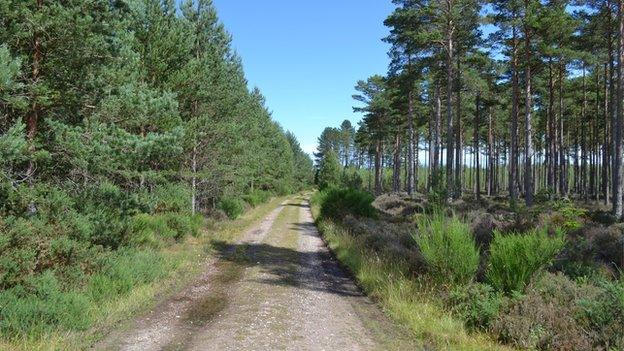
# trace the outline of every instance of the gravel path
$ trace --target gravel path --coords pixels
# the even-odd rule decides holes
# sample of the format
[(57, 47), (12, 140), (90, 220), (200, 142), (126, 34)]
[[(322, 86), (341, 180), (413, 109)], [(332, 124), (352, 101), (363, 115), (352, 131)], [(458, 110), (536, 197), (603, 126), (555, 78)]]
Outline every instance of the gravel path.
[(220, 255), (206, 263), (205, 273), (192, 285), (148, 314), (136, 320), (130, 330), (112, 333), (105, 341), (94, 348), (100, 350), (298, 350), (395, 350), (414, 349), (414, 344), (391, 323), (387, 320), (374, 303), (364, 296), (333, 258), (321, 239), (312, 220), (309, 206), (301, 201), (294, 200), (277, 208), (257, 227), (249, 230), (238, 243), (229, 245), (223, 243), (216, 245)]

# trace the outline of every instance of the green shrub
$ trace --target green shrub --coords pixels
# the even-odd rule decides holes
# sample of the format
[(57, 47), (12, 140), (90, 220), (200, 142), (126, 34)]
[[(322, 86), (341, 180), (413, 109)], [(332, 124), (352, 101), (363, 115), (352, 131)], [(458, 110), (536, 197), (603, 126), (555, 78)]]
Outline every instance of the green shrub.
[(203, 217), (198, 214), (193, 216), (175, 212), (171, 213), (157, 214), (158, 215), (141, 214), (134, 216), (127, 235), (125, 244), (134, 247), (146, 247), (159, 248), (163, 246), (163, 240), (172, 239), (180, 240), (188, 235), (197, 236), (203, 224)]
[(132, 218), (132, 222), (129, 229), (129, 232), (126, 237), (126, 244), (130, 246), (137, 247), (145, 246), (155, 248), (162, 247), (162, 238), (171, 238), (175, 236), (175, 234), (172, 229), (168, 226), (165, 218), (160, 215), (138, 214)]
[(201, 215), (189, 216), (191, 215), (184, 215), (177, 213), (170, 213), (165, 216), (167, 223), (168, 227), (174, 232), (174, 238), (177, 240), (182, 240), (186, 235), (198, 236), (202, 223), (202, 219)]
[(121, 249), (116, 252), (111, 254), (104, 258), (100, 272), (91, 276), (86, 289), (86, 294), (95, 302), (107, 300), (115, 296), (126, 294), (135, 286), (142, 284), (150, 283), (159, 278), (164, 277), (167, 273), (167, 263), (161, 253), (151, 250)]
[(453, 311), (461, 316), (467, 326), (472, 329), (476, 329), (487, 330), (492, 322), (498, 315), (504, 300), (502, 295), (494, 290), (490, 285), (479, 283), (473, 283), (471, 284), (457, 287), (451, 291), (449, 298)]
[(271, 198), (272, 195), (271, 192), (258, 189), (254, 189), (247, 194), (243, 196), (242, 195), (242, 199), (250, 205), (250, 206), (255, 207), (261, 204), (268, 202)]
[(547, 350), (624, 350), (624, 334), (621, 329), (624, 324), (624, 283), (615, 281), (600, 281), (593, 283), (586, 280), (573, 281), (561, 273), (557, 274), (546, 273), (534, 280), (527, 286), (525, 294), (517, 296), (506, 304), (492, 326), (492, 331), (496, 333), (500, 340), (521, 348)]
[(310, 205), (313, 207), (320, 208), (324, 199), (324, 197), (325, 193), (321, 191), (317, 191), (312, 194), (310, 198)]
[(317, 179), (318, 185), (320, 190), (324, 190), (333, 187), (339, 186), (341, 178), (341, 170), (342, 168), (337, 154), (334, 151), (330, 150), (324, 154), (320, 162), (319, 166), (319, 170), (317, 175)]
[(617, 281), (601, 280), (596, 283), (599, 293), (590, 296), (586, 295), (581, 295), (577, 302), (579, 310), (576, 314), (577, 319), (586, 330), (591, 330), (595, 343), (604, 346), (610, 346), (616, 349), (624, 349), (624, 332), (621, 327), (624, 326), (624, 280)]
[(292, 194), (294, 191), (293, 184), (292, 186), (291, 182), (284, 179), (278, 179), (273, 182), (272, 188), (275, 192), (277, 194), (281, 196)]
[(420, 217), (418, 221), (418, 233), (413, 236), (420, 249), (432, 278), (440, 282), (467, 283), (472, 280), (478, 268), (480, 256), (471, 232), (469, 226), (455, 217), (447, 218), (440, 214), (435, 214), (431, 217)]
[(225, 197), (221, 199), (218, 205), (218, 209), (222, 211), (231, 219), (235, 219), (239, 217), (244, 213), (245, 207), (243, 200), (233, 197)]
[(549, 236), (546, 229), (536, 229), (522, 235), (518, 234), (505, 235), (496, 231), (490, 247), (490, 263), (486, 274), (489, 282), (498, 290), (509, 294), (514, 291), (521, 292), (537, 271), (550, 263), (563, 247), (565, 242), (563, 231), (557, 229), (554, 236)]
[(536, 204), (540, 204), (545, 203), (551, 200), (553, 197), (555, 193), (553, 189), (549, 187), (545, 187), (547, 188), (542, 188), (538, 190), (534, 196), (534, 201)]
[(342, 220), (348, 214), (361, 217), (376, 217), (376, 211), (371, 204), (374, 200), (372, 195), (366, 192), (352, 189), (338, 188), (329, 188), (316, 197), (314, 200), (320, 203), (320, 214), (322, 217)]
[(341, 178), (341, 183), (344, 187), (356, 189), (361, 190), (363, 187), (364, 180), (359, 170), (352, 168), (345, 168), (342, 173)]
[(18, 286), (0, 293), (0, 331), (3, 335), (20, 336), (40, 336), (44, 333), (59, 327), (69, 330), (83, 330), (89, 327), (91, 322), (86, 308), (90, 305), (87, 297), (74, 291), (64, 292), (61, 288), (61, 284), (50, 270), (38, 276), (30, 278), (24, 287)]
[(570, 231), (578, 229), (582, 227), (583, 223), (582, 219), (587, 215), (587, 210), (577, 207), (572, 203), (568, 201), (557, 201), (553, 203), (553, 209), (557, 211), (551, 215), (551, 220), (553, 227), (559, 227), (567, 231)]
[(155, 188), (153, 192), (150, 195), (150, 200), (152, 207), (152, 211), (159, 213), (170, 212), (189, 213), (191, 209), (191, 193), (187, 186), (181, 183), (174, 184), (161, 185)]
[(579, 311), (576, 304), (577, 299), (581, 296), (594, 296), (596, 291), (592, 286), (580, 286), (561, 274), (557, 275), (546, 273), (538, 279), (533, 281), (526, 289), (526, 295), (516, 295), (501, 311), (498, 317), (492, 324), (492, 330), (501, 341), (522, 349), (591, 351), (595, 350), (590, 331), (583, 328), (575, 318)]

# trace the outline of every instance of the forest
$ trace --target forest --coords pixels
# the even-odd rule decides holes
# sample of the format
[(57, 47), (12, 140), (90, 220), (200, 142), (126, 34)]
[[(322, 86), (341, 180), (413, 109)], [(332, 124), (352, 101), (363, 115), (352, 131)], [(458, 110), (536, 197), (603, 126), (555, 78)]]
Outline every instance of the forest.
[(624, 1), (613, 0), (595, 1), (543, 0), (393, 0), (394, 10), (384, 21), (389, 33), (383, 40), (390, 46), (388, 74), (371, 76), (356, 83), (353, 110), (364, 117), (356, 126), (347, 119), (339, 125), (326, 127), (318, 140), (316, 181), (321, 191), (311, 198), (319, 228), (340, 260), (348, 266), (368, 294), (377, 298), (392, 317), (422, 338), (433, 349), (481, 350), (516, 349), (562, 350), (620, 350), (624, 348), (624, 282), (621, 276), (624, 265), (623, 197), (624, 33)]
[[(337, 128), (327, 128), (321, 137), (319, 155), (329, 148), (336, 149), (346, 164), (374, 169), (373, 189), (376, 194), (384, 191), (382, 170), (389, 168), (392, 173), (391, 191), (435, 190), (449, 199), (458, 199), (465, 190), (478, 195), (508, 194), (512, 203), (522, 199), (527, 206), (533, 205), (536, 198), (573, 198), (612, 206), (614, 217), (622, 218), (621, 144), (622, 88), (620, 69), (622, 57), (619, 1), (468, 1), (453, 0), (449, 1), (393, 1), (399, 8), (384, 21), (391, 34), (383, 40), (391, 44), (389, 72), (387, 76), (374, 75), (357, 83), (354, 99), (359, 103), (354, 111), (364, 113), (365, 118), (355, 131), (349, 123)], [(346, 145), (337, 129), (352, 134), (352, 145)]]
[(169, 247), (201, 233), (206, 218), (237, 218), (247, 208), (261, 204), (273, 196), (291, 194), (313, 184), (313, 164), (293, 134), (282, 129), (273, 119), (260, 90), (248, 88), (240, 57), (232, 48), (231, 39), (210, 1), (185, 1), (135, 0), (23, 1), (1, 0), (0, 5), (0, 349), (12, 349), (12, 340), (44, 340), (44, 349), (56, 349), (51, 334), (87, 330), (110, 313), (102, 305), (165, 277), (180, 263), (166, 253)]

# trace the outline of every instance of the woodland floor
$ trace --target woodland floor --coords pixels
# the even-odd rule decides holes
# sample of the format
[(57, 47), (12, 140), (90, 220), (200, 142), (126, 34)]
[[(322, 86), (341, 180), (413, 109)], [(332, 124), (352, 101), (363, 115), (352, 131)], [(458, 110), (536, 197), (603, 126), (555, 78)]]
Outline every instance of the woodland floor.
[(418, 348), (413, 338), (396, 325), (389, 321), (375, 303), (365, 296), (330, 254), (314, 225), (307, 199), (297, 198), (284, 202), (259, 223), (245, 232), (234, 242), (214, 242), (215, 254), (206, 264), (202, 274), (191, 284), (147, 313), (113, 331), (100, 343), (94, 346), (95, 350), (398, 350)]

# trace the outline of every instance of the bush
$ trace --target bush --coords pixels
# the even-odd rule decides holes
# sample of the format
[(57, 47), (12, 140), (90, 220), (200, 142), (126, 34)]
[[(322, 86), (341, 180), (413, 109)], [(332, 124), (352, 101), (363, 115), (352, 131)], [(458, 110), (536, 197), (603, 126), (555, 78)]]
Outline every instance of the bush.
[(564, 233), (560, 230), (556, 230), (555, 236), (549, 236), (546, 229), (536, 229), (523, 235), (515, 234), (505, 235), (499, 232), (494, 232), (494, 238), (490, 246), (490, 260), (488, 269), (486, 273), (488, 281), (498, 290), (509, 294), (514, 291), (521, 292), (536, 272), (551, 262), (564, 246)]
[(250, 206), (255, 207), (261, 204), (268, 202), (271, 198), (272, 195), (271, 192), (258, 189), (253, 189), (255, 190), (250, 191), (250, 193), (243, 196), (242, 195), (242, 199), (250, 205)]
[(624, 324), (624, 281), (614, 281), (602, 280), (597, 282), (596, 287), (600, 290), (597, 294), (589, 296), (585, 295), (581, 296), (576, 303), (580, 311), (575, 314), (577, 318), (585, 330), (591, 330), (594, 345), (598, 345), (606, 347), (611, 347), (615, 349), (624, 349), (624, 331), (621, 329)]
[(130, 246), (137, 247), (145, 246), (150, 247), (157, 248), (162, 246), (162, 239), (175, 237), (173, 231), (167, 224), (166, 220), (163, 216), (159, 215), (140, 214), (133, 217), (129, 232), (126, 238), (126, 244)]
[(62, 291), (61, 284), (50, 270), (38, 276), (30, 278), (23, 286), (18, 286), (0, 293), (0, 332), (5, 335), (20, 336), (39, 336), (58, 327), (70, 330), (83, 330), (89, 327), (91, 321), (85, 307), (89, 305), (88, 299), (83, 295), (73, 291), (66, 292)]
[(320, 214), (322, 217), (341, 220), (348, 214), (361, 217), (376, 217), (376, 212), (372, 204), (374, 200), (373, 196), (369, 193), (352, 189), (338, 188), (329, 188), (313, 198), (313, 203), (320, 203)]
[(173, 231), (175, 240), (179, 240), (183, 239), (186, 235), (198, 236), (203, 220), (201, 215), (190, 216), (192, 215), (184, 215), (177, 213), (169, 213), (165, 216), (168, 227)]
[(345, 168), (342, 173), (341, 178), (341, 183), (344, 187), (356, 189), (361, 190), (363, 186), (364, 181), (362, 176), (358, 169), (352, 168)]
[(562, 228), (567, 231), (578, 229), (582, 227), (583, 223), (582, 219), (587, 215), (587, 211), (584, 209), (576, 207), (573, 203), (566, 201), (558, 201), (553, 203), (553, 208), (556, 212), (552, 214), (551, 218), (552, 226)]
[(451, 291), (449, 298), (450, 303), (454, 312), (461, 316), (467, 326), (471, 329), (476, 329), (487, 330), (492, 322), (497, 317), (504, 300), (502, 295), (494, 290), (490, 285), (479, 283), (473, 283), (466, 286), (459, 286)]
[(498, 335), (500, 340), (522, 348), (546, 350), (620, 350), (624, 348), (624, 333), (621, 328), (624, 323), (624, 286), (622, 282), (602, 281), (592, 284), (586, 281), (574, 282), (562, 274), (546, 273), (534, 281), (526, 288), (526, 295), (514, 298), (505, 306), (492, 326), (492, 330)]
[(534, 201), (536, 204), (540, 204), (545, 203), (551, 200), (553, 197), (555, 193), (553, 189), (549, 187), (545, 188), (542, 188), (538, 190), (534, 196)]
[(338, 186), (340, 184), (341, 174), (341, 167), (339, 159), (336, 153), (330, 150), (323, 157), (320, 162), (318, 174), (318, 185), (320, 190), (324, 190), (329, 188)]
[(225, 197), (221, 199), (218, 205), (218, 209), (222, 211), (231, 219), (235, 219), (239, 217), (244, 213), (245, 207), (243, 200), (233, 197)]
[(608, 276), (617, 276), (619, 271), (624, 267), (624, 235), (617, 225), (607, 227), (600, 225), (586, 225), (586, 226), (569, 234), (564, 248), (555, 267), (555, 268), (564, 272), (569, 276), (574, 277), (592, 276), (598, 273), (607, 273)]
[(154, 212), (160, 213), (169, 212), (174, 212), (187, 213), (191, 211), (191, 193), (187, 186), (181, 184), (169, 184), (158, 186), (150, 195), (150, 202)]
[(135, 286), (150, 283), (157, 279), (165, 276), (169, 270), (165, 267), (168, 263), (164, 258), (162, 254), (152, 250), (122, 249), (109, 255), (103, 259), (102, 268), (99, 272), (91, 276), (85, 292), (93, 302), (108, 300), (118, 295), (122, 295), (127, 293)]
[(581, 287), (562, 275), (553, 275), (547, 273), (527, 287), (526, 295), (518, 296), (506, 305), (492, 325), (492, 331), (498, 335), (499, 340), (517, 347), (527, 349), (584, 351), (594, 350), (592, 339), (589, 331), (584, 329), (576, 320), (577, 309), (575, 302), (579, 296), (593, 296), (595, 293), (591, 286)]
[(414, 236), (430, 272), (433, 278), (441, 282), (462, 283), (467, 283), (472, 280), (479, 266), (480, 255), (468, 225), (454, 217), (448, 218), (440, 214), (435, 214), (431, 218), (421, 217), (418, 221), (418, 234)]
[(351, 216), (347, 216), (343, 222), (345, 228), (348, 228), (350, 234), (367, 249), (372, 251), (385, 257), (391, 257), (393, 261), (404, 261), (409, 267), (410, 273), (420, 273), (424, 271), (425, 263), (415, 241), (412, 238), (413, 227), (406, 223), (391, 223), (379, 220), (367, 218), (355, 218)]

